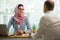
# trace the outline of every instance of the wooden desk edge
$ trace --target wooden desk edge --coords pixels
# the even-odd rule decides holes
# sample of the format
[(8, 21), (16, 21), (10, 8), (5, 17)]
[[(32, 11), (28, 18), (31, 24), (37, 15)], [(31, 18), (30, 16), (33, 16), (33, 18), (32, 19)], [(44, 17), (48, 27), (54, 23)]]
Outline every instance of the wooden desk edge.
[(0, 36), (0, 38), (32, 38), (29, 36)]

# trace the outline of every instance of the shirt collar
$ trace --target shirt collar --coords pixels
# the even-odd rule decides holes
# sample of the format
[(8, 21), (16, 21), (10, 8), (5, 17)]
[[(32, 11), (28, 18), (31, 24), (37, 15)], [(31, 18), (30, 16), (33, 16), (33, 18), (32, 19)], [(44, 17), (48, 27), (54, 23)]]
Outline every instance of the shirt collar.
[(53, 12), (54, 11), (49, 11), (45, 14), (52, 14)]

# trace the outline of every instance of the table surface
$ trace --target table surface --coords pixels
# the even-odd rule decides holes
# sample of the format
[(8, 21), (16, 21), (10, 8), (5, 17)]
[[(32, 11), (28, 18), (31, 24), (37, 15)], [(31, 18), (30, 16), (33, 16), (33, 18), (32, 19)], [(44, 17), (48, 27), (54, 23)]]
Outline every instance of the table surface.
[(29, 34), (22, 34), (24, 35), (19, 35), (7, 36), (0, 36), (0, 38), (31, 38)]

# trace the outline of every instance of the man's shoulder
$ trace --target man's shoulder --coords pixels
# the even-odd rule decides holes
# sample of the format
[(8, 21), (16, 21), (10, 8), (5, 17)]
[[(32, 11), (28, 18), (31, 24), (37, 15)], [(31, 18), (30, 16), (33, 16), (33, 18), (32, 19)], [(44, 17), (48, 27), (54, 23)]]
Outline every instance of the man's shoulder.
[(45, 15), (40, 18), (46, 20), (50, 18), (48, 15)]
[(42, 16), (42, 18), (47, 18), (48, 16), (49, 15), (46, 15)]

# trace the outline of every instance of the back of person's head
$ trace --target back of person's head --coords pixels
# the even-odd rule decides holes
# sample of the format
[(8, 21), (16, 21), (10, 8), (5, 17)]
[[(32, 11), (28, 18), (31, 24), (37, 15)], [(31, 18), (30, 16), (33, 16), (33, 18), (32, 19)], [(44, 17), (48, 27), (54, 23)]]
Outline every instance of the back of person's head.
[(49, 12), (50, 11), (54, 9), (54, 1), (47, 1), (49, 0), (45, 1), (44, 5), (44, 7), (45, 5)]

